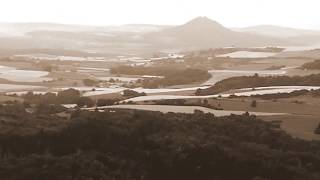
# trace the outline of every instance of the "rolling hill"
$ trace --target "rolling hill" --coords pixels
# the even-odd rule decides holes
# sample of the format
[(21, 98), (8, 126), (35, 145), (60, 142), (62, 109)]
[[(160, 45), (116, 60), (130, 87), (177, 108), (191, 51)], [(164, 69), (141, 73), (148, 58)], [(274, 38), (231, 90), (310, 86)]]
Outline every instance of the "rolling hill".
[(223, 26), (217, 22), (205, 17), (199, 17), (190, 21), (183, 25), (165, 29), (159, 32), (151, 32), (145, 36), (148, 42), (151, 42), (151, 44), (156, 44), (159, 46), (175, 47), (184, 48), (204, 48), (225, 47), (230, 46), (243, 47), (262, 46), (285, 45), (292, 45), (296, 44), (290, 41), (291, 40), (286, 40), (249, 33), (237, 32), (229, 29)]
[(237, 31), (227, 28), (215, 21), (205, 17), (199, 17), (179, 26), (169, 26), (134, 24), (119, 26), (93, 26), (71, 25), (43, 23), (30, 23), (0, 24), (0, 49), (24, 49), (28, 48), (37, 49), (60, 49), (77, 51), (92, 52), (123, 55), (128, 54), (152, 54), (156, 52), (168, 50), (173, 51), (181, 51), (207, 48), (228, 47), (232, 46), (237, 47), (277, 46), (285, 46), (304, 45), (305, 41), (311, 42), (318, 41), (317, 37), (313, 38), (313, 34), (309, 34), (308, 38), (302, 37), (296, 37), (295, 39), (287, 38), (272, 37), (264, 34), (246, 30)]
[(311, 36), (320, 35), (320, 30), (318, 31), (314, 30), (298, 29), (285, 27), (270, 25), (257, 25), (259, 26), (254, 26), (243, 28), (235, 28), (232, 30), (242, 32), (253, 33), (261, 35), (276, 37), (281, 38), (286, 38), (302, 36)]

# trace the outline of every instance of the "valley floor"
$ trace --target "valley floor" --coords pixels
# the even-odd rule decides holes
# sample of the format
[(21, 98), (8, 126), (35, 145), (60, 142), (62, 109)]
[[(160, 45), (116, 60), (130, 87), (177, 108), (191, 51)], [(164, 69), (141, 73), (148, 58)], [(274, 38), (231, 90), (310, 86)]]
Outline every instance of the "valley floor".
[[(0, 91), (2, 95), (0, 99), (1, 102), (12, 101), (22, 101), (21, 97), (13, 97), (12, 94), (16, 94), (20, 95), (29, 91), (34, 91), (38, 93), (52, 92), (56, 93), (62, 89), (73, 88), (80, 90), (84, 96), (95, 100), (103, 98), (106, 99), (117, 99), (131, 101), (135, 99), (127, 99), (122, 96), (123, 91), (129, 87), (122, 87), (123, 83), (129, 82), (118, 82), (101, 88), (83, 85), (83, 79), (92, 79), (96, 80), (103, 79), (117, 78), (124, 81), (128, 81), (141, 78), (140, 76), (120, 76), (110, 73), (110, 68), (124, 64), (116, 62), (89, 62), (83, 61), (79, 62), (61, 61), (57, 62), (53, 61), (49, 61), (44, 64), (58, 66), (58, 68), (49, 73), (46, 77), (55, 80), (43, 82), (39, 75), (41, 81), (37, 82), (15, 82), (16, 77), (23, 78), (24, 74), (19, 73), (11, 74), (9, 78), (4, 75), (0, 76)], [(262, 76), (279, 76), (286, 75), (290, 76), (315, 74), (320, 73), (320, 70), (305, 70), (297, 68), (305, 63), (314, 60), (309, 58), (288, 58), (281, 56), (270, 57), (247, 59), (232, 58), (220, 60), (220, 59), (203, 63), (177, 62), (152, 62), (156, 64), (171, 64), (174, 66), (188, 66), (193, 65), (198, 68), (208, 70), (212, 77), (205, 82), (194, 83), (153, 89), (138, 88), (134, 87), (129, 89), (148, 95), (140, 98), (152, 101), (164, 99), (166, 97), (176, 99), (180, 98), (185, 99), (187, 103), (193, 103), (199, 101), (199, 97), (194, 96), (195, 92), (198, 88), (204, 88), (224, 79), (236, 76), (250, 76), (256, 73)], [(314, 129), (320, 122), (320, 99), (306, 96), (285, 99), (271, 100), (266, 100), (248, 97), (227, 98), (227, 96), (220, 98), (216, 94), (211, 97), (202, 97), (201, 99), (207, 99), (211, 106), (218, 107), (224, 110), (221, 114), (225, 115), (235, 112), (257, 112), (269, 114), (266, 116), (261, 116), (261, 118), (267, 121), (282, 121), (281, 127), (294, 136), (310, 140), (315, 139), (320, 139), (320, 136), (313, 133)], [(13, 67), (19, 70), (24, 69), (28, 73), (33, 73), (37, 71), (43, 72), (43, 67), (39, 65), (36, 61), (17, 61), (7, 60), (0, 63), (1, 67)], [(156, 110), (168, 112), (193, 112), (195, 108), (186, 106), (182, 107), (164, 106), (160, 107), (150, 106), (144, 106), (144, 110)], [(142, 105), (153, 105), (142, 100), (135, 103)], [(253, 100), (257, 100), (257, 106), (253, 108), (251, 104)], [(232, 92), (226, 92), (230, 95), (239, 90)], [(280, 92), (275, 87), (275, 93)], [(2, 69), (8, 73), (9, 69)], [(246, 93), (255, 93), (250, 90)], [(159, 99), (152, 99), (155, 97)], [(202, 109), (202, 107), (196, 107)]]

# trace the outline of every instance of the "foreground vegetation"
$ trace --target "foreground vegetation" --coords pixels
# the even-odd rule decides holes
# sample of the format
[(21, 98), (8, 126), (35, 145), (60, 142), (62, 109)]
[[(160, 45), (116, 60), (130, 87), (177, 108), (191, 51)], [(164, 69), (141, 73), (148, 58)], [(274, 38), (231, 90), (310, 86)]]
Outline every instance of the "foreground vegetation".
[(261, 77), (256, 74), (256, 75), (252, 76), (248, 76), (234, 77), (223, 80), (217, 83), (213, 86), (207, 89), (200, 90), (200, 89), (195, 93), (198, 95), (208, 95), (215, 94), (223, 92), (234, 89), (249, 88), (261, 87), (274, 86), (320, 86), (320, 74), (311, 75), (305, 76), (292, 76), (294, 77), (286, 76), (275, 76)]
[[(69, 180), (73, 179), (82, 180), (88, 179), (99, 180), (111, 179), (126, 180), (141, 179), (150, 180), (177, 179), (194, 180), (198, 179), (205, 180), (213, 179), (226, 180), (236, 179), (243, 180), (259, 180), (263, 179), (282, 180), (286, 179), (295, 180), (316, 180), (320, 178), (320, 157), (319, 153), (320, 143), (295, 139), (279, 129), (279, 125), (259, 120), (247, 114), (241, 116), (217, 117), (211, 114), (205, 114), (199, 111), (194, 114), (178, 114), (170, 113), (166, 114), (152, 112), (128, 110), (112, 110), (105, 112), (97, 112), (77, 111), (73, 112), (71, 118), (65, 126), (56, 131), (52, 131), (49, 127), (27, 135), (16, 134), (11, 131), (0, 135), (0, 178), (8, 180), (30, 179), (35, 180)], [(22, 115), (23, 109), (18, 110), (2, 106), (1, 111), (1, 116), (10, 116), (18, 121), (23, 121), (28, 115)], [(54, 122), (53, 116), (43, 114), (39, 121), (51, 117), (50, 122)], [(36, 113), (31, 116), (38, 117)]]

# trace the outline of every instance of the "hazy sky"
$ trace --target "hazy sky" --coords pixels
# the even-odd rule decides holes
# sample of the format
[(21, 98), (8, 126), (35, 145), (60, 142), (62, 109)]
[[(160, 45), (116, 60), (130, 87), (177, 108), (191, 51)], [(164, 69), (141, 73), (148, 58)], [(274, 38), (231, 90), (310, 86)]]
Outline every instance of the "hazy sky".
[(320, 0), (0, 0), (0, 22), (54, 22), (76, 24), (101, 25), (115, 25), (136, 23), (151, 24), (181, 24), (197, 16), (206, 16), (219, 22), (228, 27), (240, 27), (263, 24), (270, 24), (294, 27), (320, 29)]

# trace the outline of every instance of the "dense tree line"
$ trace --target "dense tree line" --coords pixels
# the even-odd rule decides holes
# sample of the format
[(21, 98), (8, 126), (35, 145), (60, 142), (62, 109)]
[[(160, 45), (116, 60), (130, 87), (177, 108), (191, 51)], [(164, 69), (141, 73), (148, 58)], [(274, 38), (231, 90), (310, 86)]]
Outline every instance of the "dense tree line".
[(0, 105), (0, 134), (5, 136), (10, 135), (16, 135), (23, 136), (29, 134), (33, 134), (45, 129), (52, 131), (59, 129), (64, 126), (69, 122), (65, 120), (69, 117), (61, 117), (56, 114), (66, 112), (66, 108), (58, 105), (42, 104), (37, 105), (32, 107), (28, 103), (12, 102), (8, 102)]
[(126, 110), (111, 110), (104, 112), (97, 112), (77, 111), (72, 115), (71, 124), (59, 132), (41, 131), (35, 134), (26, 136), (5, 134), (0, 136), (0, 178), (8, 180), (30, 179), (35, 180), (85, 180), (89, 179), (96, 180), (114, 179), (121, 180), (165, 180), (176, 180), (180, 179), (189, 180), (210, 180), (214, 179), (221, 180), (256, 180), (260, 179), (281, 180), (318, 180), (320, 176), (320, 142), (311, 142), (293, 138), (280, 129), (278, 125), (272, 123), (259, 120), (247, 114), (240, 116), (233, 115), (226, 117), (216, 117), (212, 114), (205, 114), (198, 111), (194, 114), (159, 113), (142, 111)]
[(159, 100), (151, 101), (155, 104), (158, 105), (162, 105), (179, 106), (199, 106), (208, 108), (218, 110), (222, 110), (224, 109), (220, 108), (214, 106), (210, 104), (209, 103), (207, 99), (196, 101), (198, 102), (188, 102), (184, 99), (162, 99), (164, 100)]
[[(273, 99), (290, 98), (300, 96), (309, 95), (316, 98), (320, 97), (320, 89), (317, 89), (313, 90), (297, 90), (292, 92), (286, 93), (281, 93), (267, 94), (263, 94), (251, 95), (251, 97), (260, 98), (260, 99), (264, 99), (268, 100)], [(240, 97), (242, 96), (232, 95), (231, 94), (230, 98), (235, 98)]]
[(22, 96), (26, 103), (31, 104), (35, 104), (52, 105), (71, 104), (76, 104), (80, 107), (85, 107), (83, 106), (91, 107), (95, 105), (95, 102), (91, 99), (90, 98), (81, 96), (81, 95), (80, 91), (73, 89), (69, 89), (61, 91), (60, 90), (57, 94), (55, 93), (51, 93), (39, 94), (35, 94), (32, 92), (28, 92), (27, 94), (23, 95)]
[[(36, 94), (32, 92), (29, 92), (21, 97), (24, 99), (24, 103), (25, 107), (27, 107), (36, 106), (39, 111), (48, 112), (48, 113), (53, 112), (60, 112), (66, 109), (61, 106), (62, 105), (71, 104), (75, 104), (76, 106), (80, 108), (84, 107), (103, 106), (113, 105), (120, 101), (119, 99), (115, 98), (111, 99), (107, 98), (100, 98), (95, 100), (88, 97), (81, 96), (81, 95), (80, 91), (73, 89), (69, 89), (58, 92), (57, 94), (55, 93)], [(128, 98), (129, 97), (133, 97), (145, 95), (145, 93), (139, 93), (129, 90), (131, 91), (125, 91)], [(56, 111), (51, 111), (51, 110), (55, 110)]]
[(163, 76), (163, 78), (150, 78), (142, 80), (142, 86), (148, 88), (155, 88), (163, 86), (181, 85), (186, 84), (191, 84), (193, 83), (205, 81), (211, 77), (211, 75), (205, 70), (196, 69), (188, 68), (173, 68), (169, 66), (161, 67), (138, 67), (124, 66), (120, 66), (111, 69), (111, 73), (115, 74), (136, 75), (146, 75), (159, 76)]
[(21, 96), (27, 101), (27, 102), (35, 104), (45, 103), (48, 104), (76, 104), (79, 99), (81, 96), (80, 91), (73, 89), (69, 89), (61, 91), (60, 90), (57, 94), (55, 93), (50, 93), (50, 92), (43, 94), (36, 94), (32, 92), (28, 92), (27, 94)]
[(298, 90), (288, 93), (282, 93), (270, 94), (258, 95), (254, 95), (251, 97), (255, 97), (263, 99), (273, 99), (288, 98), (300, 96), (307, 95), (309, 95), (313, 97), (319, 97), (320, 95), (320, 89), (316, 89), (318, 90)]
[(303, 64), (301, 67), (302, 69), (315, 70), (319, 70), (320, 68), (320, 60), (315, 60), (315, 61)]
[(133, 90), (127, 89), (123, 91), (123, 96), (126, 96), (124, 97), (130, 98), (142, 96), (146, 96), (146, 94), (147, 93), (143, 92), (140, 93)]
[(320, 74), (312, 74), (314, 75), (302, 76), (292, 76), (294, 77), (286, 76), (275, 76), (261, 77), (257, 75), (252, 76), (248, 76), (234, 77), (223, 80), (217, 83), (213, 86), (207, 89), (200, 90), (200, 89), (195, 93), (198, 95), (206, 95), (215, 94), (223, 92), (234, 89), (247, 88), (263, 87), (270, 86), (320, 86)]

